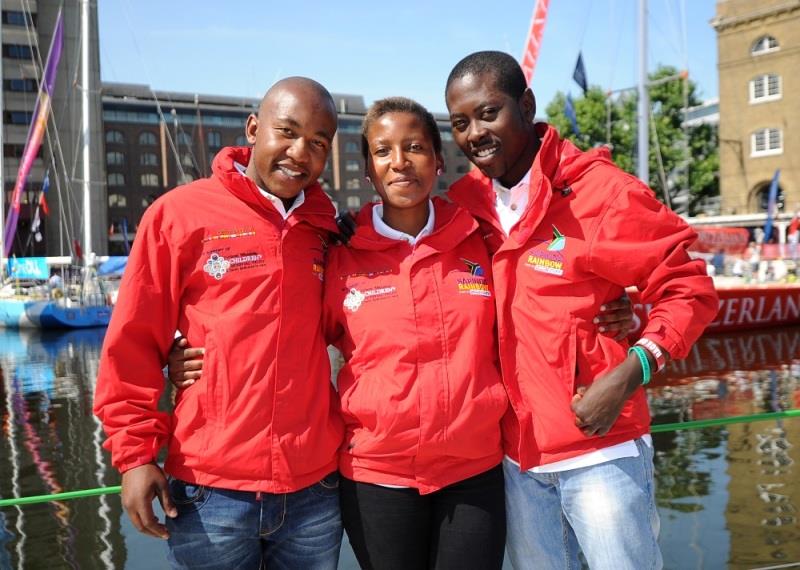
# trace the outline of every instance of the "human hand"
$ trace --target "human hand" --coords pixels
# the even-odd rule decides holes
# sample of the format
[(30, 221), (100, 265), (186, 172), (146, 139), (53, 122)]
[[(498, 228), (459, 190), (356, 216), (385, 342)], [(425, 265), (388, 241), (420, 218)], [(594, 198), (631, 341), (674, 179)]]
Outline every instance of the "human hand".
[(180, 337), (173, 342), (172, 348), (168, 356), (168, 377), (171, 383), (179, 389), (188, 387), (195, 383), (201, 376), (203, 365), (204, 348), (190, 348), (188, 341), (185, 337)]
[(356, 228), (356, 220), (354, 214), (349, 210), (339, 214), (336, 218), (336, 223), (340, 233), (336, 236), (336, 240), (340, 243), (345, 245), (349, 243), (350, 238), (355, 234)]
[(623, 294), (623, 296), (615, 300), (604, 303), (600, 308), (600, 313), (594, 318), (593, 322), (598, 325), (599, 332), (610, 335), (616, 340), (621, 340), (627, 336), (635, 327), (633, 307), (628, 297)]
[(157, 497), (166, 515), (171, 518), (175, 518), (178, 514), (169, 494), (168, 483), (165, 475), (160, 467), (153, 463), (148, 463), (129, 470), (122, 474), (122, 504), (135, 528), (142, 533), (156, 538), (169, 539), (169, 534), (165, 525), (160, 523), (154, 513), (152, 506), (153, 497)]
[(575, 424), (588, 437), (596, 435), (605, 435), (611, 428), (618, 417), (626, 401), (641, 383), (642, 375), (641, 366), (636, 356), (629, 356), (626, 360), (607, 374), (595, 380), (591, 385), (578, 387), (570, 405), (575, 415)]

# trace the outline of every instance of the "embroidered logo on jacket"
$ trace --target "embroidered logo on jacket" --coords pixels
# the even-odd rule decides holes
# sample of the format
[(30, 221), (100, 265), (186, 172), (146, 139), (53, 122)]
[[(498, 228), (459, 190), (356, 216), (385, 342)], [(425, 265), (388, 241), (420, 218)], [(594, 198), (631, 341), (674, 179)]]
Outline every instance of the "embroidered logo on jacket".
[(561, 251), (566, 247), (566, 237), (553, 225), (553, 239), (549, 243), (543, 242), (528, 251), (528, 256), (525, 264), (536, 271), (558, 276), (563, 276), (564, 270), (564, 257)]
[(464, 262), (467, 267), (470, 274), (474, 276), (484, 276), (484, 271), (480, 264), (475, 262), (470, 261), (464, 258), (461, 258), (461, 261)]
[(457, 286), (459, 293), (474, 295), (485, 297), (490, 297), (491, 293), (487, 279), (486, 279), (484, 270), (479, 263), (463, 258), (459, 258), (466, 266), (471, 277), (461, 278), (456, 279)]
[(203, 238), (203, 242), (238, 238), (255, 236), (256, 234), (255, 230), (251, 228), (243, 228), (245, 229), (222, 230), (214, 234), (209, 235)]
[(352, 312), (356, 312), (362, 305), (365, 302), (396, 296), (396, 287), (392, 286), (385, 286), (368, 289), (362, 292), (355, 288), (350, 289), (343, 302), (344, 308)]
[(203, 267), (204, 271), (213, 277), (217, 280), (221, 280), (230, 267), (231, 263), (223, 257), (216, 253), (213, 252)]

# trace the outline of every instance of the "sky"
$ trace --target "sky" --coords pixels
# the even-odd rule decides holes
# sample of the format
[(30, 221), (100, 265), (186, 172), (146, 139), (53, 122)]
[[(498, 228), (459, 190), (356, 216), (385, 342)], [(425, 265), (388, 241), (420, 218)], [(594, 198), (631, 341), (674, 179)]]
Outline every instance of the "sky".
[[(444, 87), (449, 70), (463, 57), (474, 51), (494, 48), (521, 57), (535, 0), (411, 0), (386, 2), (294, 0), (272, 1), (107, 0), (99, 3), (101, 77), (105, 81), (145, 84), (159, 90), (259, 98), (275, 80), (295, 74), (316, 78), (332, 92), (362, 95), (368, 104), (382, 97), (401, 95), (415, 99), (434, 112), (445, 112)], [(580, 89), (571, 78), (578, 54), (582, 51), (589, 83), (610, 90), (635, 86), (638, 66), (636, 24), (638, 0), (552, 0), (532, 84), (541, 115), (558, 90), (578, 96)], [(689, 70), (690, 77), (699, 85), (701, 99), (718, 96), (716, 35), (709, 22), (714, 15), (715, 0), (649, 0), (649, 70), (662, 63)]]

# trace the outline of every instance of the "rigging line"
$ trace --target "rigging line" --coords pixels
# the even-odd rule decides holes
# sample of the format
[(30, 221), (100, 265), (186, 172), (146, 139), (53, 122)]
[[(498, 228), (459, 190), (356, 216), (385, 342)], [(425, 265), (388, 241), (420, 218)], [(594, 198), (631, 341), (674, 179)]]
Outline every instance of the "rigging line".
[(683, 53), (680, 47), (680, 39), (681, 35), (680, 30), (680, 26), (678, 18), (673, 10), (672, 0), (664, 0), (667, 7), (668, 16), (667, 20), (670, 25), (672, 37), (677, 38), (679, 43), (675, 44), (676, 54), (682, 61)]
[(683, 67), (688, 73), (688, 30), (686, 4), (684, 0), (679, 0), (680, 18), (680, 22), (681, 42)]
[[(136, 53), (144, 69), (147, 79), (150, 92), (156, 105), (157, 112), (162, 122), (166, 125), (168, 125), (163, 112), (161, 104), (152, 85), (152, 81), (149, 70), (143, 57), (131, 23), (129, 11), (129, 5), (127, 1), (124, 4), (124, 10), (126, 21)], [(177, 167), (182, 179), (186, 175), (178, 158), (178, 153), (169, 128), (164, 128), (166, 137), (177, 163)]]

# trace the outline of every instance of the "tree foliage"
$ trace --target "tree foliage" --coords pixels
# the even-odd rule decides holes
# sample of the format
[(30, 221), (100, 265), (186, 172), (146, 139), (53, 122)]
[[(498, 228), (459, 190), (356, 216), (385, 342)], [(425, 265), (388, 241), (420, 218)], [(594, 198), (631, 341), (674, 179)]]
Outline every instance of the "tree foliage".
[[(651, 110), (649, 163), (650, 169), (650, 185), (661, 200), (665, 199), (665, 186), (671, 198), (673, 209), (695, 215), (704, 199), (719, 195), (717, 126), (707, 125), (684, 128), (684, 104), (691, 108), (701, 103), (695, 82), (688, 80), (684, 82), (681, 78), (653, 84), (649, 90)], [(556, 127), (561, 134), (583, 149), (605, 144), (611, 147), (614, 160), (619, 167), (632, 174), (636, 174), (637, 120), (637, 95), (635, 91), (625, 92), (615, 97), (609, 97), (598, 87), (592, 86), (585, 95), (572, 99), (580, 135), (576, 134), (565, 112), (566, 95), (559, 91), (546, 108), (547, 120)], [(679, 74), (677, 69), (667, 66), (661, 66), (648, 77), (651, 83)], [(659, 165), (659, 150), (663, 172)]]

